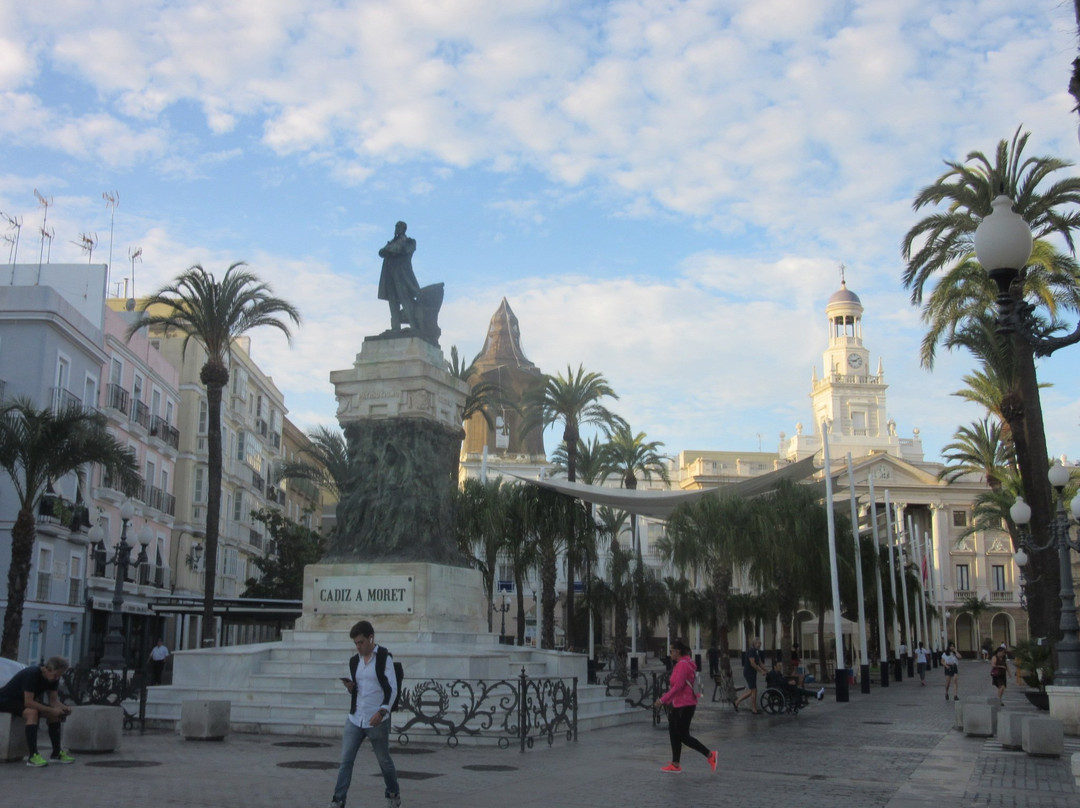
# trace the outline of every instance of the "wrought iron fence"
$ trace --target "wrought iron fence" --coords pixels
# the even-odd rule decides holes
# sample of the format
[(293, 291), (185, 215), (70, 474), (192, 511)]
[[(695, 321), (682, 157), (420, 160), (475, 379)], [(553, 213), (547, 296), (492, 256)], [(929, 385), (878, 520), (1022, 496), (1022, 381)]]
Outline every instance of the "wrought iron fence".
[(148, 679), (142, 670), (115, 670), (78, 666), (67, 669), (61, 679), (61, 688), (66, 700), (75, 705), (97, 705), (120, 706), (124, 711), (123, 727), (130, 731), (138, 720), (140, 732), (145, 731), (145, 723)]
[(606, 697), (622, 697), (630, 707), (651, 708), (654, 703), (670, 686), (669, 672), (651, 672), (616, 670), (606, 676), (603, 680)]
[(409, 743), (409, 730), (427, 730), (440, 737), (445, 735), (447, 746), (456, 747), (462, 738), (494, 739), (503, 750), (515, 742), (523, 752), (540, 739), (552, 745), (557, 737), (565, 735), (567, 741), (577, 741), (578, 711), (577, 678), (529, 677), (523, 668), (517, 679), (495, 680), (426, 680), (412, 686), (404, 685), (397, 716), (408, 716), (401, 725), (393, 728), (401, 744)]

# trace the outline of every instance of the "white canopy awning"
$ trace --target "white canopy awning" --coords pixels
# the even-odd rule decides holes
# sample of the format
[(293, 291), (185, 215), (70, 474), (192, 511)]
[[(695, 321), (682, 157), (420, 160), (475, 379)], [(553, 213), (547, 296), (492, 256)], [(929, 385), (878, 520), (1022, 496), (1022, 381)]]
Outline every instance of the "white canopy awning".
[(565, 480), (530, 478), (507, 471), (502, 472), (528, 483), (569, 495), (597, 505), (604, 505), (642, 516), (666, 520), (680, 504), (697, 500), (705, 496), (723, 495), (728, 496), (753, 497), (773, 490), (782, 479), (801, 480), (815, 473), (814, 457), (810, 456), (772, 472), (714, 488), (688, 491), (635, 490), (571, 483)]

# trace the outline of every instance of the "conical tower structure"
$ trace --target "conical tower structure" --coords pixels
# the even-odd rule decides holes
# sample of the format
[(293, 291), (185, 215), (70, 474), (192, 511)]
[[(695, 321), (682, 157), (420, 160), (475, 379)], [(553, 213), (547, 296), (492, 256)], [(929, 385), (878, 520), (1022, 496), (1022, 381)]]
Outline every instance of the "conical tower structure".
[(463, 445), (463, 458), (480, 457), (486, 444), (489, 456), (496, 456), (508, 462), (535, 463), (545, 460), (542, 430), (534, 427), (526, 434), (521, 433), (522, 411), (526, 392), (540, 382), (543, 374), (525, 355), (521, 345), (519, 322), (507, 301), (504, 297), (491, 319), (483, 347), (473, 362), (473, 371), (468, 380), (471, 386), (483, 382), (499, 385), (507, 405), (491, 413), (495, 426), (489, 426), (481, 413), (475, 413), (465, 424), (466, 436)]

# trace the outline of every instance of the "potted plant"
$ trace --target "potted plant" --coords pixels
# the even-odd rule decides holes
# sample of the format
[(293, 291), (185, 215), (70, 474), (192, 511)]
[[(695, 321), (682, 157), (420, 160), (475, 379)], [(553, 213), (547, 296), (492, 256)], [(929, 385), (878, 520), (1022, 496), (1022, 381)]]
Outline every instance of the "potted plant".
[(1014, 660), (1017, 670), (1017, 675), (1029, 688), (1024, 694), (1032, 705), (1041, 710), (1049, 710), (1049, 698), (1045, 688), (1054, 682), (1054, 669), (1050, 644), (1032, 639), (1017, 643), (1014, 649)]

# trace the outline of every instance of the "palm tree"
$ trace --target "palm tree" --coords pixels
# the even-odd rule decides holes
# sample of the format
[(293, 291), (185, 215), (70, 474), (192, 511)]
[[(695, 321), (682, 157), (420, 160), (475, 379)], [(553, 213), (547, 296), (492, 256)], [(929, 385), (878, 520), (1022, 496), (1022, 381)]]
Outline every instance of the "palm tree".
[(505, 401), (504, 390), (497, 384), (473, 379), (476, 375), (475, 360), (467, 365), (459, 355), (457, 345), (452, 345), (450, 351), (450, 359), (446, 361), (446, 369), (452, 376), (469, 384), (470, 390), (466, 397), (461, 416), (463, 423), (468, 421), (473, 414), (480, 413), (489, 427), (494, 428), (495, 421), (491, 413), (493, 409), (512, 406)]
[(813, 559), (828, 557), (827, 516), (824, 505), (818, 500), (810, 488), (785, 480), (770, 494), (753, 500), (749, 505), (749, 519), (750, 533), (747, 538), (754, 546), (748, 557), (747, 571), (750, 579), (761, 592), (773, 592), (781, 625), (781, 646), (785, 664), (790, 663), (792, 623), (801, 601), (809, 592), (808, 565)]
[(970, 615), (974, 625), (975, 631), (975, 651), (977, 656), (981, 650), (981, 632), (980, 621), (981, 615), (990, 608), (990, 604), (986, 601), (973, 595), (966, 597), (959, 606), (959, 611)]
[(601, 446), (602, 480), (606, 481), (611, 475), (618, 474), (621, 478), (621, 486), (626, 489), (636, 490), (639, 478), (650, 482), (655, 474), (666, 484), (670, 483), (664, 456), (656, 451), (665, 444), (659, 441), (646, 441), (644, 432), (633, 433), (629, 425), (623, 422), (615, 424), (609, 431), (608, 440)]
[(457, 525), (459, 546), (463, 554), (474, 558), (483, 578), (486, 595), (489, 601), (488, 618), (488, 632), (493, 631), (494, 592), (499, 554), (506, 544), (507, 538), (506, 520), (509, 497), (506, 485), (500, 477), (484, 482), (474, 478), (468, 478), (457, 495)]
[(618, 537), (626, 528), (628, 515), (625, 511), (614, 509), (607, 506), (599, 506), (596, 511), (599, 532), (608, 537), (610, 554), (607, 587), (610, 592), (614, 612), (612, 634), (612, 649), (618, 670), (625, 671), (628, 648), (627, 635), (628, 614), (633, 584), (630, 568), (631, 555), (624, 551)]
[(951, 483), (963, 476), (972, 473), (979, 474), (993, 491), (1001, 491), (1003, 477), (1011, 463), (1010, 453), (1004, 440), (1002, 426), (996, 419), (986, 417), (965, 427), (960, 427), (954, 434), (954, 441), (943, 448), (942, 455), (947, 463), (937, 476)]
[(576, 482), (577, 450), (581, 426), (586, 424), (605, 425), (618, 422), (618, 418), (598, 402), (605, 398), (619, 399), (602, 374), (586, 371), (580, 364), (576, 374), (568, 364), (566, 375), (545, 375), (539, 385), (525, 396), (526, 421), (529, 428), (539, 425), (545, 428), (559, 422), (563, 424), (562, 440), (566, 450), (566, 473), (569, 482)]
[[(544, 375), (540, 383), (526, 394), (524, 401), (526, 415), (523, 426), (523, 434), (538, 426), (545, 428), (559, 422), (563, 424), (562, 442), (566, 450), (566, 472), (568, 482), (576, 482), (577, 451), (580, 437), (580, 427), (585, 424), (607, 425), (618, 421), (617, 417), (599, 403), (602, 398), (619, 399), (602, 374), (586, 371), (580, 364), (576, 374), (568, 364), (566, 375)], [(576, 569), (568, 563), (567, 642), (572, 645), (572, 633), (574, 602), (573, 592)]]
[[(593, 485), (600, 481), (603, 471), (603, 445), (596, 436), (591, 436), (587, 441), (579, 438), (576, 453), (576, 479), (586, 485)], [(566, 474), (568, 467), (568, 454), (564, 443), (560, 443), (551, 455), (552, 471), (557, 474)]]
[(524, 585), (530, 569), (536, 564), (538, 543), (536, 535), (539, 518), (539, 489), (535, 486), (523, 484), (514, 484), (506, 487), (506, 543), (503, 549), (509, 561), (515, 581), (516, 605), (517, 645), (524, 645), (525, 622)]
[(745, 500), (738, 497), (727, 497), (718, 494), (705, 496), (677, 507), (668, 521), (666, 535), (657, 545), (658, 552), (681, 570), (700, 570), (708, 576), (715, 598), (715, 606), (712, 618), (712, 636), (718, 640), (724, 670), (730, 672), (728, 634), (728, 605), (733, 577), (733, 567), (742, 552), (739, 545), (748, 532), (749, 508)]
[[(1059, 255), (1048, 241), (1054, 235), (1064, 240), (1071, 256), (1075, 251), (1071, 232), (1080, 224), (1080, 178), (1055, 179), (1054, 175), (1071, 164), (1053, 157), (1022, 157), (1029, 135), (1018, 128), (1011, 141), (1000, 140), (992, 161), (980, 152), (971, 152), (964, 163), (946, 161), (949, 170), (915, 196), (914, 210), (945, 203), (947, 210), (930, 214), (912, 226), (901, 245), (907, 265), (902, 278), (914, 305), (922, 305), (928, 285), (938, 276), (932, 299), (924, 310), (932, 333), (948, 335), (973, 316), (992, 310), (994, 289), (986, 274), (974, 272), (974, 233), (980, 221), (992, 212), (992, 201), (1000, 192), (1012, 196), (1015, 209), (1030, 225), (1036, 244), (1031, 263), (1020, 272), (1021, 293), (1034, 296), (1052, 319), (1059, 309), (1076, 310), (1080, 305), (1076, 266), (1069, 256)], [(1046, 475), (1047, 451), (1033, 349), (1016, 333), (1010, 337), (1017, 382), (1001, 407), (1011, 428), (1025, 493), (1032, 510), (1031, 529), (1035, 543), (1049, 545), (1053, 495)], [(1033, 589), (1029, 605), (1029, 619), (1033, 633), (1055, 636), (1056, 594), (1048, 587)], [(1037, 577), (1046, 581), (1058, 581), (1058, 562), (1056, 553), (1033, 553), (1030, 559)]]
[(162, 287), (140, 305), (141, 316), (128, 328), (128, 339), (144, 327), (161, 330), (166, 337), (174, 331), (184, 335), (184, 353), (191, 339), (200, 345), (207, 355), (199, 376), (207, 390), (208, 420), (207, 440), (208, 462), (207, 513), (205, 531), (205, 577), (202, 634), (202, 645), (207, 648), (215, 644), (214, 597), (222, 486), (221, 408), (223, 390), (229, 381), (232, 344), (236, 338), (261, 325), (277, 328), (291, 341), (291, 330), (281, 315), (299, 325), (300, 313), (287, 301), (273, 296), (271, 287), (243, 268), (245, 263), (231, 264), (220, 281), (197, 264), (182, 273), (172, 284)]
[(305, 480), (325, 490), (338, 500), (348, 488), (349, 466), (346, 442), (341, 432), (335, 428), (320, 426), (313, 428), (306, 433), (310, 443), (301, 449), (297, 459), (286, 461), (278, 469), (280, 479)]
[(85, 465), (98, 463), (126, 490), (131, 490), (139, 481), (136, 461), (132, 453), (107, 432), (105, 417), (75, 406), (61, 410), (39, 409), (27, 398), (4, 402), (0, 410), (0, 466), (11, 480), (19, 506), (12, 532), (11, 556), (7, 584), (7, 600), (0, 651), (0, 656), (17, 659), (23, 612), (36, 534), (36, 512), (42, 496), (50, 484), (74, 472), (81, 487), (85, 478)]

